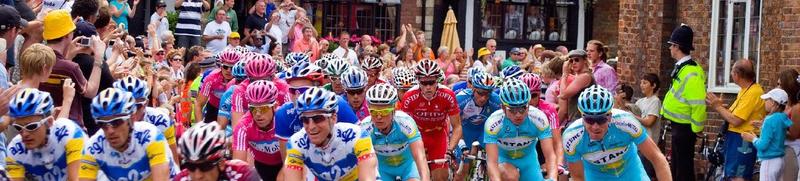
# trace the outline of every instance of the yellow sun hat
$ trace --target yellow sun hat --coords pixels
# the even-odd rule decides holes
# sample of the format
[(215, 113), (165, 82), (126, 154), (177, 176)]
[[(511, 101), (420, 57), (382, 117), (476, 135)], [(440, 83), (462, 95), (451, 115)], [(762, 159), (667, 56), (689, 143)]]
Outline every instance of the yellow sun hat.
[(54, 10), (46, 14), (43, 24), (44, 24), (43, 38), (46, 40), (51, 40), (63, 37), (74, 31), (76, 27), (75, 23), (74, 23), (70, 14), (67, 10)]

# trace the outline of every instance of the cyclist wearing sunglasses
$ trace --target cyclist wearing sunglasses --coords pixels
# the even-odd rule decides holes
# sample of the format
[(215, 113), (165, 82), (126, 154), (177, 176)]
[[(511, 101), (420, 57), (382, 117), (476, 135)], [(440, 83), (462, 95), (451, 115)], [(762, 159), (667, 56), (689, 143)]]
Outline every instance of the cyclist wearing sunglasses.
[(335, 115), (339, 109), (338, 97), (332, 92), (314, 86), (298, 96), (296, 103), (302, 124), (304, 128), (291, 136), (287, 147), (285, 180), (290, 181), (304, 180), (302, 168), (306, 167), (318, 180), (341, 180), (348, 181), (357, 180), (361, 181), (368, 180), (377, 180), (377, 162), (369, 134), (363, 131), (361, 127), (351, 123), (339, 122)]
[(172, 152), (169, 151), (167, 140), (158, 128), (152, 124), (142, 121), (131, 121), (132, 117), (138, 106), (135, 99), (131, 93), (121, 89), (109, 88), (99, 93), (93, 100), (91, 106), (92, 113), (100, 130), (90, 138), (85, 146), (81, 161), (80, 174), (81, 180), (96, 180), (100, 177), (98, 173), (102, 172), (109, 180), (166, 180), (177, 174), (179, 170), (174, 165)]
[(375, 57), (371, 55), (367, 55), (364, 59), (363, 62), (364, 62), (361, 66), (368, 76), (367, 87), (368, 88), (378, 83), (385, 83), (385, 81), (380, 79), (383, 66), (382, 60), (377, 57)]
[(665, 158), (639, 122), (631, 113), (611, 108), (614, 102), (612, 93), (599, 85), (592, 85), (579, 94), (578, 101), (578, 108), (583, 117), (571, 123), (564, 133), (563, 138), (565, 156), (572, 178), (576, 180), (592, 179), (603, 180), (650, 180), (636, 151), (640, 151), (646, 158), (652, 162), (659, 180), (672, 180), (671, 173)]
[[(247, 61), (246, 59), (242, 59), (242, 60), (236, 63), (232, 68), (231, 73), (234, 79), (228, 82), (226, 86), (227, 88), (226, 90), (220, 99), (221, 100), (218, 115), (217, 122), (222, 122), (227, 123), (232, 119), (231, 113), (232, 95), (235, 91), (247, 77), (244, 67)], [(231, 125), (236, 125), (236, 119)], [(230, 125), (225, 126), (230, 128)]]
[(172, 180), (179, 181), (215, 181), (219, 180), (240, 181), (259, 181), (261, 180), (254, 167), (241, 160), (234, 159), (232, 160), (227, 160), (224, 155), (225, 147), (225, 136), (223, 132), (219, 131), (221, 128), (215, 121), (208, 123), (199, 123), (186, 131), (180, 141), (181, 149), (183, 156), (183, 170)]
[[(464, 118), (462, 121), (462, 130), (464, 143), (470, 145), (477, 140), (483, 146), (484, 131), (483, 130), (485, 122), (490, 115), (501, 108), (501, 101), (499, 95), (493, 92), (495, 88), (494, 83), (494, 77), (485, 72), (480, 72), (470, 78), (471, 88), (465, 90), (459, 93), (456, 97), (460, 111), (460, 117)], [(470, 164), (466, 163), (461, 165), (461, 171), (467, 171)], [(464, 172), (456, 173), (457, 177), (457, 180), (462, 180)]]
[(368, 86), (368, 79), (370, 79), (365, 71), (359, 68), (353, 68), (344, 72), (341, 76), (341, 82), (344, 88), (346, 93), (341, 95), (343, 97), (347, 100), (348, 104), (355, 113), (358, 119), (361, 120), (369, 116), (369, 110), (367, 104), (365, 100), (365, 91)]
[(484, 68), (480, 66), (475, 66), (467, 70), (467, 76), (469, 80), (456, 82), (453, 86), (452, 89), (457, 96), (462, 90), (465, 90), (472, 87), (472, 85), (471, 81), (472, 77), (479, 73), (481, 73), (486, 72)]
[[(231, 50), (222, 51), (218, 56), (218, 60), (219, 68), (213, 71), (202, 80), (202, 84), (200, 88), (200, 93), (195, 100), (194, 114), (197, 120), (203, 120), (204, 122), (217, 121), (217, 119), (219, 108), (220, 98), (226, 89), (226, 83), (230, 81), (233, 77), (231, 73), (232, 66), (243, 56), (239, 53)], [(227, 125), (227, 123), (220, 123), (220, 125)]]
[[(555, 153), (563, 153), (563, 150), (561, 142), (561, 124), (558, 119), (556, 106), (542, 99), (541, 88), (542, 79), (536, 74), (530, 73), (526, 73), (518, 78), (525, 83), (530, 89), (531, 98), (528, 105), (535, 107), (544, 113), (546, 116), (552, 131), (553, 141), (553, 148)], [(559, 172), (563, 172), (563, 154), (556, 154), (556, 162), (558, 165)], [(542, 157), (541, 153), (539, 158), (543, 158)]]
[[(254, 165), (258, 171), (259, 176), (266, 180), (277, 178), (279, 172), (282, 168), (283, 162), (280, 151), (279, 140), (275, 135), (274, 112), (274, 104), (276, 101), (278, 91), (276, 87), (271, 81), (259, 80), (250, 84), (247, 89), (246, 96), (249, 101), (249, 111), (245, 114), (240, 123), (235, 126), (233, 138), (233, 159), (246, 160)], [(252, 158), (250, 158), (248, 153), (252, 153)]]
[[(556, 180), (555, 154), (552, 147), (551, 130), (544, 113), (535, 108), (528, 105), (530, 97), (530, 89), (526, 84), (518, 79), (508, 79), (500, 89), (500, 98), (503, 103), (501, 111), (497, 111), (488, 118), (484, 126), (484, 140), (487, 158), (487, 169), (490, 180), (545, 180), (552, 180)], [(535, 146), (540, 140), (546, 161), (547, 177), (542, 176)]]
[(288, 85), (281, 79), (273, 79), (276, 69), (276, 65), (273, 58), (267, 54), (249, 53), (251, 56), (245, 56), (244, 61), (246, 60), (245, 71), (247, 78), (238, 85), (231, 97), (231, 115), (233, 123), (232, 125), (238, 125), (238, 123), (248, 110), (249, 100), (245, 98), (247, 87), (248, 89), (250, 83), (259, 80), (273, 80), (273, 82), (279, 89), (276, 101), (278, 106), (289, 100), (287, 99)]
[(398, 91), (398, 97), (402, 98), (407, 91), (413, 87), (418, 85), (418, 82), (413, 72), (410, 70), (400, 67), (402, 68), (397, 68), (393, 69), (394, 83)]
[[(326, 90), (331, 91), (339, 95), (345, 94), (345, 90), (342, 84), (341, 79), (341, 75), (346, 71), (350, 69), (350, 64), (345, 59), (339, 58), (334, 54), (330, 53), (322, 56), (321, 60), (328, 59), (328, 65), (325, 69), (325, 74), (329, 79), (330, 83), (324, 86)], [(326, 58), (332, 56), (332, 58)]]
[(379, 161), (379, 172), (382, 179), (393, 180), (398, 177), (404, 181), (413, 180), (417, 181), (424, 180), (430, 180), (428, 167), (425, 159), (423, 143), (416, 125), (413, 119), (407, 114), (394, 108), (397, 101), (397, 90), (389, 84), (381, 83), (370, 88), (367, 92), (366, 97), (370, 109), (371, 115), (363, 120), (361, 127), (368, 131), (373, 141), (373, 145)]
[[(449, 89), (439, 83), (442, 79), (442, 72), (437, 63), (430, 60), (422, 60), (416, 67), (416, 75), (420, 84), (407, 92), (399, 103), (398, 107), (403, 111), (411, 114), (419, 128), (427, 153), (426, 160), (437, 160), (446, 159), (445, 155), (452, 152), (455, 148), (462, 135), (461, 122), (458, 105), (454, 93)], [(449, 173), (447, 163), (433, 163), (429, 165), (431, 171), (431, 175), (434, 180), (447, 180)], [(450, 131), (448, 126), (452, 126), (452, 136), (449, 136)], [(450, 125), (446, 125), (449, 121)]]
[(10, 141), (6, 159), (8, 175), (12, 180), (22, 180), (26, 179), (39, 180), (51, 179), (57, 180), (78, 179), (81, 153), (86, 136), (80, 126), (66, 118), (66, 114), (60, 114), (64, 117), (55, 118), (53, 114), (53, 100), (49, 93), (30, 88), (26, 88), (18, 92), (9, 103), (9, 116), (12, 122), (12, 126), (20, 133)]

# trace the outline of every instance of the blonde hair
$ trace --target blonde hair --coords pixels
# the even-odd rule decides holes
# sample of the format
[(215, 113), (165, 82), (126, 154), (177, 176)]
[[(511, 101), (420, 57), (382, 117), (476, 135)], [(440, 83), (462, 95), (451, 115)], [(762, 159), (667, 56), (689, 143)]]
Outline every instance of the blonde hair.
[(52, 69), (56, 61), (56, 56), (52, 48), (42, 44), (37, 43), (32, 45), (22, 52), (20, 56), (20, 73), (23, 78), (29, 77), (41, 74), (41, 69)]

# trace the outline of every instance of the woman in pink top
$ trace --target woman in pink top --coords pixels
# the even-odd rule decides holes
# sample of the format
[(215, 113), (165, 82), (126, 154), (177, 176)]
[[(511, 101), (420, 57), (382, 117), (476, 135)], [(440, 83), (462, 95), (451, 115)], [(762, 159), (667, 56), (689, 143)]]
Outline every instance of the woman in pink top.
[(438, 50), (438, 59), (435, 59), (437, 63), (444, 72), (445, 76), (445, 84), (448, 85), (458, 80), (458, 74), (454, 60), (455, 57), (449, 55), (449, 48), (445, 46), (440, 46)]
[[(283, 165), (278, 138), (275, 135), (274, 112), (274, 105), (278, 92), (277, 88), (272, 82), (264, 80), (259, 80), (251, 83), (248, 87), (246, 93), (246, 97), (249, 101), (249, 109), (238, 125), (235, 125), (233, 139), (233, 159), (249, 160), (256, 168), (259, 174), (263, 178), (277, 178), (280, 171)], [(247, 157), (252, 153), (252, 158)]]

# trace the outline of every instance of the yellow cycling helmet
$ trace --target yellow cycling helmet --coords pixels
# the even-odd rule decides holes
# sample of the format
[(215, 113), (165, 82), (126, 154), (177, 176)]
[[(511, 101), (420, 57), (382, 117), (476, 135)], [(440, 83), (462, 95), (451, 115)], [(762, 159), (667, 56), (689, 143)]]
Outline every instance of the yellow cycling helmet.
[(43, 38), (46, 40), (50, 40), (60, 38), (65, 36), (74, 31), (76, 27), (71, 17), (70, 13), (66, 10), (53, 10), (46, 14), (43, 24), (44, 24)]

